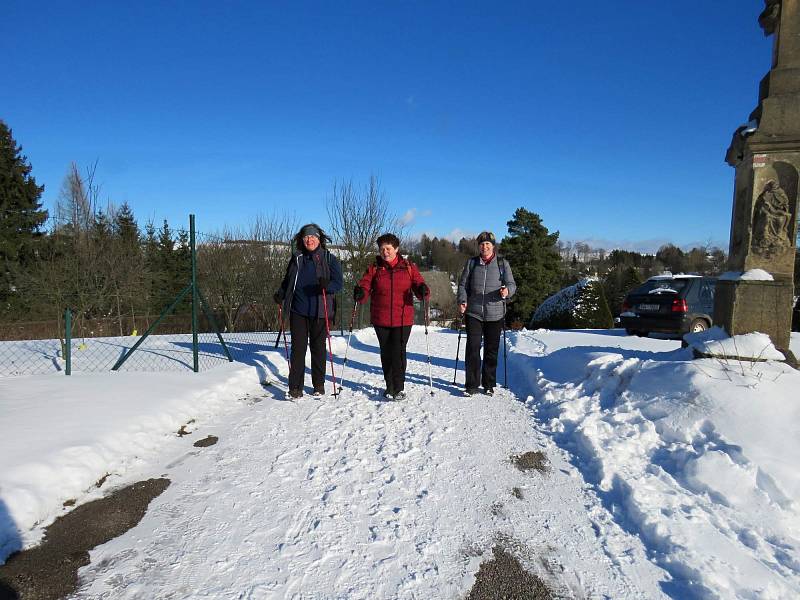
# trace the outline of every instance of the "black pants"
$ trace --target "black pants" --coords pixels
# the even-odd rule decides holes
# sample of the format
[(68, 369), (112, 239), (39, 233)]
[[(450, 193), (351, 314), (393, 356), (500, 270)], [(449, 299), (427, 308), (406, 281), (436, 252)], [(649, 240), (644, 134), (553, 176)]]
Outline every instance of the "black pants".
[(404, 382), (407, 363), (406, 354), (406, 348), (412, 326), (386, 327), (374, 326), (378, 338), (380, 349), (381, 363), (388, 392), (393, 395), (404, 390)]
[(326, 336), (325, 319), (310, 318), (291, 312), (290, 317), (291, 349), (290, 355), (289, 390), (302, 390), (304, 382), (305, 368), (305, 357), (307, 348), (310, 340), (311, 354), (312, 384), (315, 389), (324, 388), (326, 367), (326, 352), (325, 348)]
[[(503, 320), (485, 322), (466, 314), (465, 322), (467, 335), (465, 365), (465, 388), (470, 389), (476, 389), (481, 385), (485, 388), (494, 388), (496, 384), (496, 376), (499, 342), (503, 324)], [(484, 343), (483, 363), (481, 367), (480, 351), (482, 338)]]

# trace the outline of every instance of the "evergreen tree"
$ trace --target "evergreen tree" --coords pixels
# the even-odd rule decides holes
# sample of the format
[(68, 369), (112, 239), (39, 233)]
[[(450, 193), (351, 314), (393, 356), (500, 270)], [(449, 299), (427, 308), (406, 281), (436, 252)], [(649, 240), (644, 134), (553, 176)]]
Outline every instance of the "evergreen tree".
[[(130, 330), (137, 329), (136, 316), (146, 312), (149, 306), (148, 282), (145, 273), (145, 254), (142, 247), (139, 228), (130, 206), (126, 202), (115, 212), (112, 225), (114, 237), (113, 257), (117, 265), (113, 273), (113, 283), (114, 311), (117, 315), (121, 335), (126, 335)], [(123, 319), (124, 314), (130, 317), (129, 323)]]
[(162, 308), (161, 304), (163, 293), (164, 282), (160, 264), (160, 258), (159, 245), (155, 227), (152, 221), (148, 221), (145, 227), (144, 242), (144, 265), (146, 278), (147, 302), (148, 313), (157, 315)]
[(38, 186), (31, 175), (32, 167), (13, 138), (11, 129), (0, 119), (0, 313), (13, 310), (13, 299), (20, 280), (20, 276), (35, 257), (35, 242), (41, 235), (41, 228), (48, 216), (47, 211), (42, 209), (40, 198), (45, 186)]
[[(191, 282), (191, 250), (188, 230), (180, 230), (178, 234), (177, 247), (174, 254), (173, 275), (174, 295), (177, 295), (185, 286)], [(187, 295), (186, 300), (176, 308), (176, 312), (188, 313), (191, 309), (191, 295)]]
[(176, 281), (175, 266), (175, 243), (171, 229), (165, 219), (161, 228), (157, 231), (155, 253), (151, 267), (152, 282), (154, 286), (153, 295), (155, 315), (159, 313), (171, 303), (181, 288), (186, 286), (184, 282), (179, 289)]
[(113, 226), (115, 234), (122, 242), (125, 246), (130, 247), (139, 244), (140, 231), (130, 207), (127, 203), (123, 203), (114, 215)]
[(603, 282), (604, 292), (610, 309), (613, 315), (620, 315), (622, 304), (626, 295), (634, 288), (642, 283), (642, 279), (637, 269), (631, 264), (620, 263), (611, 268), (605, 277)]
[(101, 210), (94, 215), (94, 217), (91, 228), (92, 239), (97, 243), (105, 246), (110, 241), (112, 234), (112, 225), (107, 215)]
[(508, 321), (519, 320), (527, 323), (535, 308), (549, 296), (558, 290), (561, 277), (561, 261), (557, 246), (559, 232), (549, 233), (538, 215), (524, 208), (520, 208), (515, 211), (512, 220), (508, 221), (508, 235), (502, 240), (500, 252), (510, 263), (517, 286), (517, 291), (513, 302), (509, 303)]
[(581, 291), (579, 298), (574, 311), (574, 322), (576, 328), (597, 329), (608, 329), (613, 327), (613, 319), (604, 293), (603, 286), (600, 281), (596, 279), (591, 279)]

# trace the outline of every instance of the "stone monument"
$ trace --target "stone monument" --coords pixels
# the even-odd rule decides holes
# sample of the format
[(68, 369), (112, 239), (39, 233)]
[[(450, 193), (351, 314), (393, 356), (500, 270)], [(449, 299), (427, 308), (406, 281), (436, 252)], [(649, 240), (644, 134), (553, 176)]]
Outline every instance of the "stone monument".
[(756, 269), (764, 270), (773, 277), (720, 279), (716, 288), (714, 321), (731, 335), (760, 331), (769, 335), (774, 345), (782, 351), (788, 351), (792, 316), (793, 274), (798, 218), (798, 182), (800, 178), (800, 0), (765, 0), (766, 8), (758, 18), (766, 36), (774, 36), (771, 69), (760, 83), (758, 106), (750, 116), (750, 122), (737, 129), (726, 155), (726, 162), (736, 168), (728, 267), (730, 271), (742, 273)]

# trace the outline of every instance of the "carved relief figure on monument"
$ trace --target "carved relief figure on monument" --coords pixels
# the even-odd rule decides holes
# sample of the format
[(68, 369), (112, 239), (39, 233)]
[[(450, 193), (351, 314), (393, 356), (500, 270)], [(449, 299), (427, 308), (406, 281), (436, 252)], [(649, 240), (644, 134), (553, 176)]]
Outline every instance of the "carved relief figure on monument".
[(752, 246), (755, 252), (767, 258), (783, 252), (792, 247), (792, 241), (790, 235), (790, 229), (792, 218), (788, 196), (775, 180), (770, 179), (766, 183), (763, 190), (757, 200), (754, 212)]
[(774, 33), (779, 22), (781, 7), (781, 0), (765, 0), (766, 6), (758, 18), (759, 25), (763, 28), (765, 35), (771, 35)]

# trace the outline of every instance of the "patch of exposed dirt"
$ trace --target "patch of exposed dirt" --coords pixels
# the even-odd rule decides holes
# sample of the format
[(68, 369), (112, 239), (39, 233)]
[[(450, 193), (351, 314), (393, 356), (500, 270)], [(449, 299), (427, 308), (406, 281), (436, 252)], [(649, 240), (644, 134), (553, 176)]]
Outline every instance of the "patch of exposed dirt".
[(214, 445), (219, 441), (217, 436), (210, 435), (205, 438), (196, 441), (193, 445), (195, 447), (208, 447)]
[(161, 494), (170, 484), (169, 479), (150, 479), (119, 489), (108, 496), (82, 505), (61, 517), (47, 528), (43, 542), (38, 546), (12, 555), (0, 569), (0, 600), (55, 600), (66, 596), (75, 591), (78, 583), (77, 572), (80, 567), (89, 564), (89, 550), (122, 534), (134, 526), (142, 519), (151, 500)]
[(552, 600), (551, 593), (542, 581), (534, 575), (524, 570), (518, 560), (499, 546), (494, 546), (493, 551), (493, 558), (481, 564), (475, 582), (468, 596), (468, 600)]
[(534, 470), (545, 474), (549, 472), (549, 467), (548, 460), (542, 451), (530, 451), (520, 454), (511, 456), (512, 463), (519, 469), (523, 471)]

